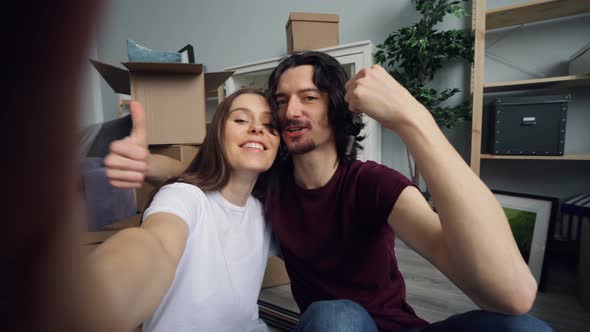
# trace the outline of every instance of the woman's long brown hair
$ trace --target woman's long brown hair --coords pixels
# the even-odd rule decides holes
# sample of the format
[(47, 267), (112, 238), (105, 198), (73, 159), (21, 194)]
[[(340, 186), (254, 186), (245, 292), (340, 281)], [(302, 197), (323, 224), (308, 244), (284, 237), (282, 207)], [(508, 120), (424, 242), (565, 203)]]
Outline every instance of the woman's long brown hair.
[[(234, 101), (240, 96), (246, 94), (253, 94), (258, 95), (266, 99), (264, 93), (257, 89), (251, 88), (242, 88), (229, 95), (218, 107), (211, 123), (208, 127), (206, 136), (196, 156), (184, 172), (179, 176), (171, 178), (155, 189), (151, 194), (145, 209), (153, 202), (153, 198), (160, 188), (168, 184), (179, 182), (195, 185), (204, 191), (215, 191), (223, 188), (229, 180), (231, 168), (226, 157), (224, 136), (225, 130), (225, 124)], [(270, 169), (260, 174), (252, 193), (256, 198), (260, 199), (263, 204), (271, 178), (274, 178), (276, 158), (275, 161)], [(274, 111), (271, 129), (274, 134), (278, 135), (277, 124)]]

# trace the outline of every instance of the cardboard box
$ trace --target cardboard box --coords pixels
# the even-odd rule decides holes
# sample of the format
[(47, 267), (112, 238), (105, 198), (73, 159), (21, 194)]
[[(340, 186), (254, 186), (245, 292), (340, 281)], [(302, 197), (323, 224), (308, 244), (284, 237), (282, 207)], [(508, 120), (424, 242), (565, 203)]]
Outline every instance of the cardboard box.
[[(199, 150), (199, 146), (191, 145), (167, 145), (163, 146), (151, 146), (149, 149), (152, 154), (164, 155), (173, 159), (178, 160), (186, 167), (190, 164)], [(146, 183), (140, 188), (135, 190), (136, 206), (139, 211), (143, 211), (155, 187), (155, 186)]]
[(290, 54), (298, 52), (305, 51), (334, 46), (339, 45), (339, 16), (334, 14), (304, 13), (292, 12), (289, 16), (286, 26), (287, 40), (287, 52)]
[(203, 141), (206, 130), (206, 95), (217, 95), (217, 89), (234, 72), (203, 73), (203, 64), (175, 63), (159, 63), (129, 62), (123, 63), (127, 70), (94, 60), (89, 60), (96, 69), (116, 93), (131, 95), (132, 99), (141, 102), (146, 112), (147, 124), (147, 140), (149, 145), (160, 144), (199, 144)]
[(283, 260), (275, 256), (268, 257), (267, 265), (262, 285), (262, 288), (265, 288), (282, 285), (290, 283), (290, 280), (285, 267)]
[(196, 155), (200, 147), (196, 145), (165, 145), (163, 146), (152, 146), (149, 148), (151, 153), (154, 154), (163, 155), (179, 161), (186, 167), (190, 164)]

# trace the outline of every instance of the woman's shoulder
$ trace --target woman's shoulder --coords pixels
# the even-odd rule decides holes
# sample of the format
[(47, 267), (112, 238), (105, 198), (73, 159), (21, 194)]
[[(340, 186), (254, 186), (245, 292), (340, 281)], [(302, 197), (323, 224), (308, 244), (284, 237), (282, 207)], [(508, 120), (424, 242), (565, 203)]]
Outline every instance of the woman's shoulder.
[(159, 190), (159, 192), (187, 192), (199, 195), (205, 195), (204, 191), (202, 190), (198, 187), (192, 184), (181, 182), (176, 182), (162, 186)]
[(200, 188), (194, 185), (188, 183), (180, 182), (174, 182), (176, 183), (167, 184), (161, 187), (157, 192), (155, 196), (175, 198), (178, 199), (187, 199), (193, 202), (195, 199), (202, 200), (207, 200), (207, 194)]

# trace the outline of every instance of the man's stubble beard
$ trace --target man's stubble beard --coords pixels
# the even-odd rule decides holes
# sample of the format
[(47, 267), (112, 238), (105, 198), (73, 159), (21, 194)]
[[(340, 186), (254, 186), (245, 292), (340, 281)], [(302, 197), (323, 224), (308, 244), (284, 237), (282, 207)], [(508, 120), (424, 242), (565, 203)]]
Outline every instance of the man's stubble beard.
[(290, 154), (293, 155), (301, 155), (312, 151), (316, 148), (316, 144), (312, 141), (311, 140), (307, 142), (294, 142), (290, 145), (292, 146), (287, 145), (287, 149)]

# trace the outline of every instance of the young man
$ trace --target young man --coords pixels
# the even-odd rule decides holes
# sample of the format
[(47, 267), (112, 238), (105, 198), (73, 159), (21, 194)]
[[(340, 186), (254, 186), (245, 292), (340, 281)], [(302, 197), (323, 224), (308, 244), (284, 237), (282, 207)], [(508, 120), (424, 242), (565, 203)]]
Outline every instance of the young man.
[[(457, 330), (551, 330), (547, 325), (525, 314), (532, 307), (536, 294), (536, 284), (514, 241), (505, 215), (491, 192), (470, 169), (445, 138), (428, 111), (380, 66), (363, 69), (347, 83), (345, 71), (335, 59), (320, 52), (305, 52), (286, 58), (273, 72), (269, 81), (269, 97), (274, 110), (278, 112), (281, 134), (287, 154), (281, 158), (278, 189), (267, 201), (267, 217), (279, 242), (292, 283), (293, 294), (303, 314), (297, 329), (303, 331), (348, 330), (352, 331)], [(431, 325), (419, 318), (405, 300), (405, 286), (395, 258), (394, 234), (432, 263), (484, 310), (454, 316)], [(396, 171), (375, 163), (355, 161), (358, 143), (349, 144), (350, 136), (357, 137), (362, 125), (355, 118), (359, 112), (371, 117), (401, 137), (419, 166), (438, 210), (436, 214), (409, 180)], [(118, 176), (112, 177), (113, 183), (130, 187), (140, 185), (143, 173), (131, 167), (134, 151), (129, 145), (117, 142), (106, 162)], [(156, 163), (140, 160), (144, 169)]]

